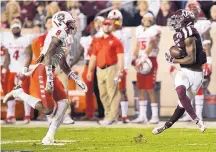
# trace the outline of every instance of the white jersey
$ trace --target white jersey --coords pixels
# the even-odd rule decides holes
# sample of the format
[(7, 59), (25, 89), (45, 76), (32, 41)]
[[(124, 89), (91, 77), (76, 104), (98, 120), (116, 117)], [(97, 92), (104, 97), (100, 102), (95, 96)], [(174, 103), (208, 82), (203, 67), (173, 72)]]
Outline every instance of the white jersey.
[(61, 58), (61, 57), (65, 55), (64, 47), (66, 47), (66, 46), (71, 44), (73, 42), (72, 37), (73, 36), (68, 35), (65, 30), (60, 27), (54, 27), (49, 30), (44, 42), (44, 46), (41, 52), (41, 54), (47, 55), (46, 54), (47, 52), (53, 37), (55, 37), (62, 41), (63, 44), (61, 48), (58, 48), (58, 50), (55, 55), (52, 56), (52, 65), (56, 67), (57, 67)]
[(6, 52), (6, 48), (2, 45), (4, 44), (0, 43), (0, 66), (3, 66), (5, 60)]
[[(144, 27), (141, 25), (136, 28), (136, 38), (139, 43), (139, 52), (144, 51), (146, 51), (146, 47), (147, 48), (152, 37), (153, 37), (161, 33), (161, 28), (159, 26), (155, 25), (154, 25), (150, 27), (144, 31)], [(159, 53), (159, 49), (157, 48), (153, 48), (149, 55), (149, 57), (157, 57), (158, 53)]]
[(82, 37), (81, 36), (80, 43), (81, 45), (84, 49), (84, 60), (89, 60), (90, 58), (90, 56), (88, 54), (89, 49), (93, 39), (91, 35), (88, 36)]
[(130, 28), (124, 28), (120, 29), (116, 31), (115, 30), (112, 34), (119, 39), (122, 43), (124, 50), (124, 68), (128, 68), (128, 67), (130, 63), (130, 56), (131, 46), (132, 32)]
[(12, 33), (7, 36), (7, 40), (4, 40), (3, 44), (8, 50), (9, 56), (10, 54), (10, 61), (9, 68), (10, 72), (14, 72), (16, 73), (21, 72), (22, 68), (25, 66), (26, 60), (26, 49), (30, 44), (31, 46), (32, 40), (36, 37), (32, 35), (25, 35), (18, 38), (14, 38), (13, 34)]
[(211, 29), (211, 22), (208, 20), (198, 20), (194, 25), (194, 26), (197, 30), (200, 35), (201, 39), (202, 39), (203, 34), (210, 29)]

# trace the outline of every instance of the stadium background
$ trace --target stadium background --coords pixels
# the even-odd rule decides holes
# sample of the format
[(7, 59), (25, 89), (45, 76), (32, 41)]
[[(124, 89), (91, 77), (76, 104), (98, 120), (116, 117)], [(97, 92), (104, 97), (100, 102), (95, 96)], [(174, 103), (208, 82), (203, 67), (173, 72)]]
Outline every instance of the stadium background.
[[(173, 33), (166, 26), (162, 26), (162, 31), (160, 45), (159, 44), (160, 51), (157, 59), (159, 64), (157, 76), (157, 81), (161, 82), (160, 99), (160, 116), (168, 116), (172, 114), (177, 102), (177, 97), (174, 90), (172, 77), (169, 72), (170, 65), (165, 61), (164, 53), (168, 51), (169, 47), (174, 44), (172, 38)], [(50, 2), (46, 1), (44, 3), (45, 17), (49, 13), (53, 13), (52, 11), (48, 11), (50, 5), (54, 7), (59, 6), (56, 10), (65, 10), (72, 11), (72, 9), (79, 8), (80, 13), (73, 17), (77, 18), (78, 27), (78, 31), (75, 36), (78, 40), (85, 32), (85, 30), (89, 23), (93, 20), (96, 15), (102, 15), (106, 16), (107, 12), (112, 9), (112, 1), (95, 1), (89, 2), (85, 1), (67, 2), (62, 1)], [(38, 22), (35, 18), (37, 12), (36, 8), (41, 5), (41, 1), (28, 1), (29, 5), (24, 5), (22, 1), (17, 1), (20, 8), (18, 12), (23, 23), (24, 28), (22, 30), (22, 34), (29, 34), (44, 33), (43, 23), (43, 19)], [(211, 82), (209, 86), (209, 90), (211, 93), (216, 95), (216, 51), (216, 24), (212, 24), (211, 35), (213, 39), (212, 55), (213, 61), (212, 67), (213, 71), (211, 77)], [(136, 81), (136, 73), (133, 67), (130, 67), (128, 73), (127, 90), (129, 97), (129, 105), (130, 107), (129, 114), (134, 114), (134, 91), (132, 81)], [(8, 16), (7, 7), (8, 1), (1, 1), (1, 32), (10, 32), (9, 25), (11, 16)], [(128, 1), (122, 1), (121, 5), (122, 9), (132, 16), (137, 13), (136, 5), (136, 1), (126, 2)], [(209, 19), (211, 18), (209, 11), (211, 7), (214, 3), (211, 1), (204, 3), (200, 2), (201, 7), (206, 17)], [(171, 2), (173, 7), (169, 10), (173, 11), (177, 9), (182, 8), (186, 5), (187, 1), (179, 1), (177, 2)], [(78, 72), (81, 77), (83, 69), (83, 63), (81, 60), (77, 65), (72, 68)], [(157, 17), (153, 5), (156, 7), (161, 4), (156, 0), (149, 2), (149, 10), (152, 10)], [(132, 52), (133, 50), (135, 35), (134, 37), (136, 24), (126, 25), (133, 30), (133, 37), (131, 41), (132, 49), (129, 51)], [(85, 94), (79, 91), (70, 90), (72, 96), (82, 96)], [(1, 111), (4, 112), (5, 110), (3, 106), (1, 106)], [(23, 10), (31, 10), (27, 13)], [(33, 14), (33, 19), (29, 14)], [(80, 101), (84, 102), (83, 97)], [(93, 9), (95, 5), (98, 8)], [(215, 105), (216, 103), (215, 98), (214, 103)], [(92, 14), (87, 14), (90, 12)], [(71, 53), (74, 55), (74, 52)]]

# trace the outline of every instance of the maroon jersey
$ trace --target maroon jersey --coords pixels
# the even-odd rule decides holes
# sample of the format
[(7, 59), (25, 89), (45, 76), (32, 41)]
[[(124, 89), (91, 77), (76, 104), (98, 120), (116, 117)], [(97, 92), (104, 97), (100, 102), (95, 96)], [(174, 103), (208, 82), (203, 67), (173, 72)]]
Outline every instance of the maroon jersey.
[(173, 38), (175, 43), (178, 47), (182, 49), (182, 51), (183, 57), (187, 56), (186, 48), (185, 45), (184, 40), (189, 37), (195, 37), (196, 39), (196, 62), (190, 65), (188, 65), (180, 64), (181, 68), (182, 67), (193, 69), (200, 69), (201, 71), (202, 64), (206, 63), (206, 55), (204, 51), (203, 50), (201, 39), (199, 34), (195, 27), (192, 25), (190, 26), (189, 26), (182, 28), (174, 34)]

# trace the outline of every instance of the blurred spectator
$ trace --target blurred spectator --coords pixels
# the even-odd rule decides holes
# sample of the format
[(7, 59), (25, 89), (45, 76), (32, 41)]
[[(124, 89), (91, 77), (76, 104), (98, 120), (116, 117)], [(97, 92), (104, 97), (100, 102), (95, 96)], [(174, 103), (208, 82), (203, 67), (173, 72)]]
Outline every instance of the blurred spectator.
[(6, 13), (7, 22), (10, 24), (14, 18), (19, 18), (21, 14), (20, 10), (20, 6), (18, 2), (12, 1), (11, 1), (6, 4), (6, 8), (5, 15)]
[(36, 8), (37, 12), (34, 18), (34, 25), (36, 25), (42, 27), (44, 29), (45, 24), (44, 26), (46, 15), (45, 6), (45, 2), (41, 2), (43, 1), (39, 2), (36, 2)]
[[(22, 21), (23, 21), (27, 23), (24, 23), (28, 25), (28, 28), (30, 24), (34, 24), (33, 23), (33, 20), (36, 13), (36, 8), (34, 3), (32, 2), (34, 1), (26, 1), (28, 0), (20, 2), (21, 13), (21, 17), (20, 15)], [(31, 21), (32, 23), (30, 23)]]
[(172, 12), (170, 8), (171, 8), (171, 5), (169, 1), (161, 1), (161, 6), (156, 18), (156, 24), (162, 26), (166, 26), (167, 24), (167, 20), (172, 14)]
[(81, 11), (82, 12), (87, 16), (87, 25), (94, 20), (96, 14), (100, 11), (106, 8), (107, 4), (107, 2), (105, 1), (81, 1), (80, 3), (82, 4)]
[(214, 25), (216, 22), (216, 5), (213, 5), (210, 10), (211, 21), (214, 22), (215, 22)]
[[(185, 9), (189, 9), (190, 11), (190, 7), (194, 7), (194, 5), (198, 5), (201, 9), (200, 3), (195, 0), (189, 0), (186, 4)], [(203, 11), (200, 9), (199, 15), (199, 19), (203, 19), (206, 18), (206, 17)]]
[(46, 6), (46, 10), (47, 12), (46, 16), (52, 16), (59, 11), (61, 11), (59, 6), (57, 2), (52, 2)]
[(137, 10), (138, 10), (134, 17), (134, 22), (135, 26), (139, 26), (141, 24), (141, 20), (142, 20), (144, 14), (148, 12), (148, 2), (146, 1), (138, 1), (137, 4)]
[(68, 9), (76, 21), (77, 29), (77, 33), (75, 34), (80, 34), (80, 38), (81, 36), (81, 34), (85, 27), (86, 27), (87, 23), (87, 19), (85, 15), (80, 11), (80, 3), (77, 1), (71, 1), (67, 3), (67, 5)]
[(131, 15), (129, 14), (131, 13), (129, 13), (122, 8), (122, 2), (120, 1), (112, 1), (112, 5), (113, 9), (117, 9), (118, 10), (122, 13), (123, 19), (122, 25), (125, 26), (134, 26), (133, 19)]
[(6, 12), (3, 12), (1, 15), (1, 27), (4, 28), (9, 28), (10, 27), (7, 19)]

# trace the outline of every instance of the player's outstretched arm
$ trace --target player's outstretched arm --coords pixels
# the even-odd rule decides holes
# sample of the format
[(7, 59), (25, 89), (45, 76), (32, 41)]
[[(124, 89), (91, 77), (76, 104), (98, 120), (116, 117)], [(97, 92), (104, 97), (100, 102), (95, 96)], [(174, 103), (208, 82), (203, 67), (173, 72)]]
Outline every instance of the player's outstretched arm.
[(188, 55), (183, 58), (181, 59), (174, 59), (173, 63), (186, 64), (186, 65), (195, 63), (196, 61), (196, 38), (194, 37), (189, 37), (184, 40), (186, 41), (184, 41), (187, 54)]
[(9, 68), (10, 60), (10, 54), (9, 54), (7, 49), (5, 48), (4, 47), (5, 51), (5, 58), (3, 66), (4, 69), (8, 69)]
[(70, 63), (70, 68), (72, 68), (80, 59), (84, 52), (84, 48), (80, 45), (79, 46), (79, 50), (76, 54), (76, 55), (73, 59), (71, 65)]

